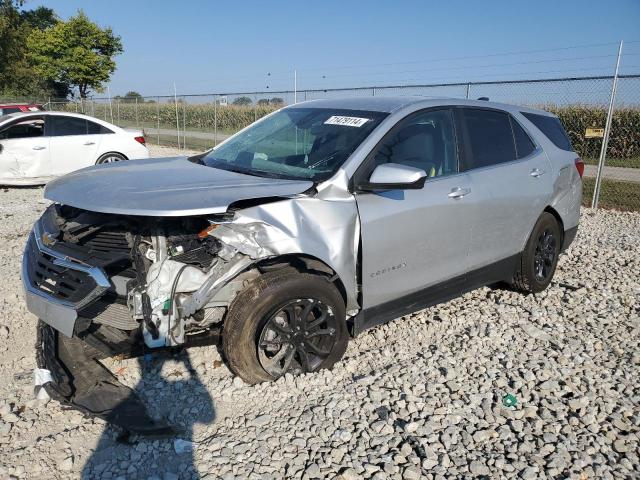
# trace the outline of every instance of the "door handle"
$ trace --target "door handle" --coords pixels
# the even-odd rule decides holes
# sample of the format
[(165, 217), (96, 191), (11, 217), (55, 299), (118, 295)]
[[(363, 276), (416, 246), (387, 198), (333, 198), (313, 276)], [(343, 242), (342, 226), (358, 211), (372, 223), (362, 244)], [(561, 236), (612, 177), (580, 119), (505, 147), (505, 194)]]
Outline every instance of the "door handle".
[(87, 146), (95, 145), (95, 142), (89, 141), (87, 142), (85, 142), (84, 145)]
[(471, 189), (469, 188), (456, 187), (452, 189), (448, 195), (449, 198), (456, 199), (462, 198), (471, 192)]
[(43, 150), (47, 148), (44, 146), (35, 146), (34, 145), (33, 150)]
[(535, 168), (531, 170), (530, 174), (531, 176), (536, 178), (541, 176), (545, 174), (546, 172), (543, 170), (536, 168)]

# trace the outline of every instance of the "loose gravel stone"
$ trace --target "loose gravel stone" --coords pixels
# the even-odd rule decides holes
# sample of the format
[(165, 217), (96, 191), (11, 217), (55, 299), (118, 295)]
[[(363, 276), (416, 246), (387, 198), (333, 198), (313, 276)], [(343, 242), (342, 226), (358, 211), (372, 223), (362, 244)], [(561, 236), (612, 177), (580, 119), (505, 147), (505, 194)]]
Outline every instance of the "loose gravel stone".
[[(178, 355), (157, 354), (141, 359), (106, 359), (103, 364), (146, 400), (152, 413), (181, 427), (180, 438), (194, 443), (194, 450), (176, 455), (172, 439), (129, 438), (129, 443), (118, 441), (119, 432), (100, 421), (62, 408), (55, 400), (44, 404), (33, 399), (35, 319), (26, 309), (21, 296), (20, 260), (31, 225), (48, 204), (39, 188), (0, 189), (0, 354), (0, 478), (132, 478), (174, 480), (180, 478), (335, 478), (345, 480), (489, 477), (502, 478), (635, 478), (639, 470), (640, 408), (638, 403), (640, 354), (637, 343), (640, 332), (640, 214), (584, 209), (577, 240), (560, 260), (554, 281), (545, 292), (526, 296), (509, 290), (482, 288), (451, 301), (401, 318), (363, 333), (351, 340), (344, 358), (331, 371), (296, 377), (289, 375), (273, 383), (250, 386), (233, 376), (214, 347), (196, 348)], [(518, 400), (514, 407), (505, 407), (501, 401), (509, 393)]]

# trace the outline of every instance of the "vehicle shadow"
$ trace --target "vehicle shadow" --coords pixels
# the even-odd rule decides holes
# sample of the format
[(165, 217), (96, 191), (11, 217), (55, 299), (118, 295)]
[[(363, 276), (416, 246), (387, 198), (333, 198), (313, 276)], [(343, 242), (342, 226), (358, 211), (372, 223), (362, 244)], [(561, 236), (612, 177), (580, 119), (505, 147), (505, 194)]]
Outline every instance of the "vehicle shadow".
[[(133, 390), (144, 402), (153, 418), (170, 425), (177, 431), (171, 436), (158, 437), (137, 435), (134, 433), (124, 432), (118, 427), (107, 425), (92, 455), (88, 458), (81, 471), (81, 479), (116, 478), (198, 479), (199, 477), (194, 461), (194, 452), (189, 443), (194, 441), (193, 432), (195, 424), (211, 424), (215, 419), (215, 411), (212, 399), (192, 364), (187, 351), (176, 354), (164, 352), (137, 358), (140, 369), (140, 379)], [(173, 444), (177, 439), (179, 447), (185, 447), (179, 453)]]

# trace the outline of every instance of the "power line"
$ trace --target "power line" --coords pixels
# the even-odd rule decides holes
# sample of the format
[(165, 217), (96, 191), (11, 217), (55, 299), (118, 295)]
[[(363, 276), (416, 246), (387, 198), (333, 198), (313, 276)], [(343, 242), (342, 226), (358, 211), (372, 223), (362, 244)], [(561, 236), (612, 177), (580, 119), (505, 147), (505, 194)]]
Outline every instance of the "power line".
[(555, 62), (590, 60), (601, 58), (612, 58), (617, 56), (612, 54), (610, 55), (604, 55), (584, 57), (568, 57), (562, 58), (530, 61), (505, 63), (499, 64), (469, 65), (431, 69), (410, 70), (400, 71), (368, 72), (363, 72), (335, 75), (331, 75), (331, 78), (337, 78), (341, 77), (365, 75), (369, 76), (374, 75), (389, 75), (405, 73), (417, 73), (427, 71), (432, 71), (437, 72), (444, 71), (499, 67), (523, 65), (534, 64), (541, 64)]
[[(541, 75), (555, 73), (561, 73), (587, 71), (610, 71), (610, 67), (602, 67), (600, 68), (590, 68), (568, 69), (547, 70), (541, 71), (520, 72), (519, 75)], [(496, 73), (491, 73), (489, 74), (485, 74), (473, 75), (472, 77), (464, 76), (451, 76), (429, 77), (429, 81), (440, 80), (445, 79), (449, 80), (460, 79), (464, 79), (468, 81), (462, 83), (472, 83), (474, 82), (473, 78), (485, 78), (497, 75)], [(408, 82), (416, 82), (425, 81), (424, 78), (405, 78), (407, 79), (398, 80), (399, 84), (395, 86), (399, 88), (407, 86)], [(343, 87), (331, 87), (330, 90), (349, 90), (355, 88)], [(305, 90), (323, 90), (323, 87), (310, 87)], [(358, 88), (386, 88), (383, 86), (374, 86), (368, 87), (355, 87)], [(625, 68), (640, 68), (640, 65), (634, 65), (632, 66), (628, 66)], [(438, 85), (439, 86), (447, 86), (446, 84)]]
[[(428, 63), (457, 60), (466, 60), (478, 58), (488, 58), (500, 56), (505, 56), (538, 53), (544, 53), (558, 51), (564, 51), (572, 49), (600, 47), (605, 46), (618, 45), (619, 42), (608, 42), (610, 43), (587, 44), (553, 48), (547, 49), (528, 50), (497, 53), (491, 54), (453, 57), (445, 57), (428, 60), (423, 60), (374, 64), (364, 65), (332, 66), (305, 68), (303, 67), (299, 69), (306, 71), (328, 69), (351, 68), (361, 68), (410, 64)], [(635, 41), (625, 43), (636, 43)]]

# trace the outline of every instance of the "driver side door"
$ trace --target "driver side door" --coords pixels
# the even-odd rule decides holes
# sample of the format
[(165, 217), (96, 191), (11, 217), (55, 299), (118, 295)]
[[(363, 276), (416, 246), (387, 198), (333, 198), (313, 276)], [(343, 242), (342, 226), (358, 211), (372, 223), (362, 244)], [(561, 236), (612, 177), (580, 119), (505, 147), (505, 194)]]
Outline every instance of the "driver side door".
[(368, 180), (376, 166), (388, 163), (406, 165), (423, 170), (428, 174), (424, 186), (418, 189), (360, 192), (355, 193), (361, 224), (361, 252), (363, 309), (374, 317), (384, 312), (394, 315), (402, 315), (404, 311), (416, 310), (425, 297), (447, 285), (453, 288), (464, 283), (470, 239), (470, 224), (478, 205), (468, 175), (458, 171), (458, 147), (453, 113), (450, 107), (417, 112), (399, 122), (383, 139), (368, 157), (355, 175), (355, 183)]

